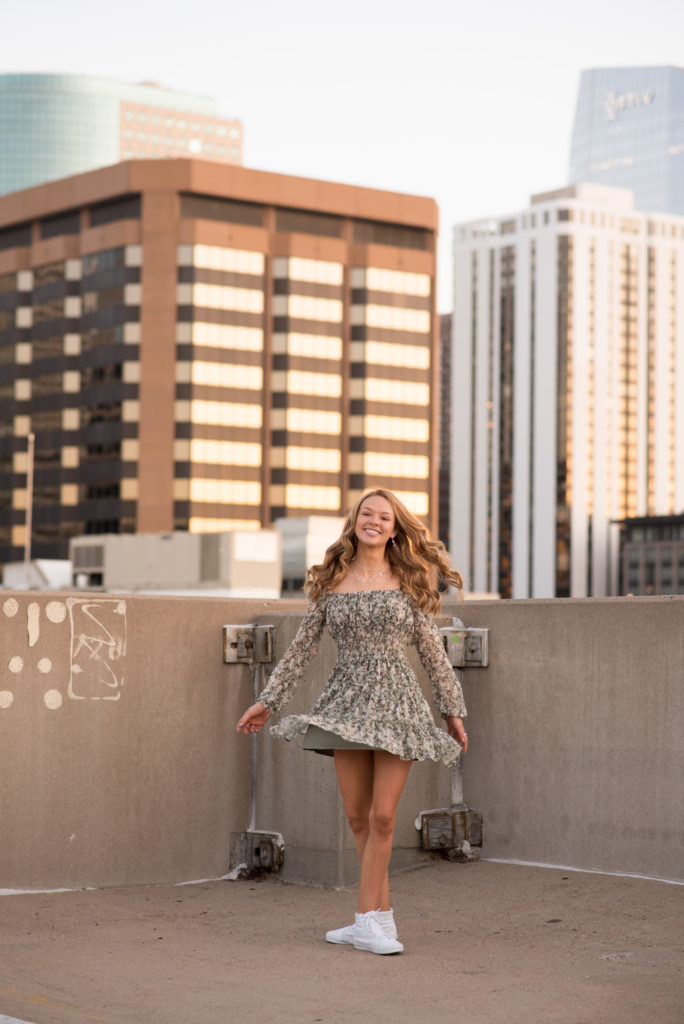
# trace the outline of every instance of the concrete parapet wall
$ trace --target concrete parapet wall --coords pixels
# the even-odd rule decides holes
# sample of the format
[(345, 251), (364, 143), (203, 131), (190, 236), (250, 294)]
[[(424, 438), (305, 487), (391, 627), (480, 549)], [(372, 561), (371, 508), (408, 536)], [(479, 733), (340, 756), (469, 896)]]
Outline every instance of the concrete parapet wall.
[[(239, 713), (251, 702), (252, 680), (249, 666), (223, 664), (221, 628), (225, 623), (270, 622), (277, 626), (279, 656), (285, 649), (303, 615), (304, 602), (10, 592), (0, 594), (0, 890), (177, 882), (226, 874), (231, 833), (248, 827), (251, 742), (234, 731)], [(684, 799), (684, 598), (446, 603), (443, 612), (490, 629), (490, 667), (465, 672), (471, 746), (464, 766), (466, 802), (484, 815), (485, 855), (684, 879)], [(286, 849), (284, 878), (342, 886), (357, 878), (353, 846), (335, 785), (332, 760), (264, 736), (260, 736), (256, 828), (282, 832)], [(400, 806), (393, 866), (415, 865), (423, 858), (414, 821), (420, 810), (449, 805), (451, 772), (439, 765), (415, 764)], [(287, 712), (308, 706), (332, 667), (335, 645), (326, 636)]]
[(466, 672), (465, 694), (468, 706), (471, 747), (463, 766), (466, 803), (482, 813), (486, 856), (684, 880), (684, 597), (632, 598), (506, 601), (469, 604), (462, 615), (466, 624), (489, 627), (490, 667)]

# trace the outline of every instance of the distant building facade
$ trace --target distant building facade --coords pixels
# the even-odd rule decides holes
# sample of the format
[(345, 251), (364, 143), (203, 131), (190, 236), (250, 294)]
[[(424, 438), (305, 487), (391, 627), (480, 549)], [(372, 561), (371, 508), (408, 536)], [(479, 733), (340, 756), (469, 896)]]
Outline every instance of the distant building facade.
[(440, 373), (439, 396), (440, 422), (439, 441), (439, 498), (438, 537), (449, 549), (450, 537), (450, 500), (451, 478), (451, 448), (452, 442), (451, 429), (452, 377), (452, 314), (442, 314), (439, 319), (440, 323)]
[(684, 218), (634, 212), (631, 193), (593, 185), (579, 185), (533, 198), (530, 208), (513, 216), (461, 225), (455, 229), (453, 374), (467, 383), (452, 403), (451, 551), (474, 591), (498, 591), (503, 597), (599, 596), (618, 593), (618, 548), (611, 520), (648, 515), (670, 515), (684, 508)]
[(187, 594), (250, 598), (279, 598), (281, 593), (282, 569), (280, 535), (275, 529), (196, 534), (177, 532), (154, 534), (108, 534), (96, 537), (84, 536), (72, 538), (69, 545), (71, 576), (68, 587), (102, 589), (106, 591)]
[(684, 594), (684, 513), (672, 516), (650, 516), (625, 519), (616, 525), (619, 530), (619, 594), (636, 596)]
[(0, 195), (131, 159), (192, 156), (233, 164), (242, 164), (242, 125), (238, 120), (221, 117), (216, 100), (164, 88), (153, 84), (129, 84), (91, 76), (13, 73), (0, 75)]
[(339, 538), (345, 522), (344, 517), (324, 516), (298, 517), (282, 518), (275, 521), (274, 526), (281, 536), (282, 554), (282, 581), (283, 591), (288, 595), (302, 593), (306, 581), (307, 571), (311, 566), (322, 563), (327, 548)]
[(631, 189), (634, 194), (637, 210), (684, 215), (684, 68), (662, 66), (595, 69), (584, 71), (581, 77), (573, 130), (569, 182), (590, 182)]
[(437, 507), (437, 336), (434, 287), (437, 208), (433, 200), (189, 160), (129, 162), (0, 199), (0, 562), (21, 559), (26, 538), (28, 434), (35, 434), (32, 551), (35, 558), (65, 558), (70, 536), (101, 533), (216, 532), (265, 528), (282, 516), (343, 515), (366, 486), (391, 486), (416, 514), (432, 519)]

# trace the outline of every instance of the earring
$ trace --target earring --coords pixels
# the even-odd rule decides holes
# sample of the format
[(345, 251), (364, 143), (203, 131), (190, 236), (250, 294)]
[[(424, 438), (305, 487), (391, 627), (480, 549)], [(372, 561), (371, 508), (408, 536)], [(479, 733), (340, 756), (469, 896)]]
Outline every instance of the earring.
[(392, 537), (391, 538), (391, 542), (394, 548), (395, 547), (397, 546), (396, 541), (394, 536)]

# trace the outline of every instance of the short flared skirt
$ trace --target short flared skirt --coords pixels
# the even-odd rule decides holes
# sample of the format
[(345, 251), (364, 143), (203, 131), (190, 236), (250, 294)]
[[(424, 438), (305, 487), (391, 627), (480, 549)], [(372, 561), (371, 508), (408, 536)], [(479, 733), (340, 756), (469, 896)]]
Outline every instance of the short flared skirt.
[[(374, 658), (372, 664), (359, 665), (348, 661), (340, 662), (308, 714), (287, 716), (270, 729), (271, 734), (279, 739), (292, 740), (303, 733), (306, 737), (304, 748), (330, 754), (336, 749), (382, 749), (410, 761), (440, 761), (448, 766), (457, 762), (461, 754), (460, 745), (443, 729), (436, 725), (429, 706), (409, 665), (402, 659), (387, 659), (391, 663), (379, 664), (382, 659)], [(326, 739), (316, 729), (328, 734)]]

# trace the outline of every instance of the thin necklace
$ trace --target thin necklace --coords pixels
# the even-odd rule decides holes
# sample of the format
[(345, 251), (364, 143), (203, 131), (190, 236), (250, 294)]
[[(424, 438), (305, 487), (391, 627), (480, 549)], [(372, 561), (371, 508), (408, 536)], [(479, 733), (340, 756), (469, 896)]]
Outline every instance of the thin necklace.
[[(365, 576), (360, 575), (356, 570), (355, 563), (351, 561), (350, 568), (357, 580), (369, 584), (382, 576), (387, 572), (388, 566), (386, 565), (379, 571), (373, 573), (369, 573)], [(365, 568), (359, 563), (358, 563), (360, 568)]]

